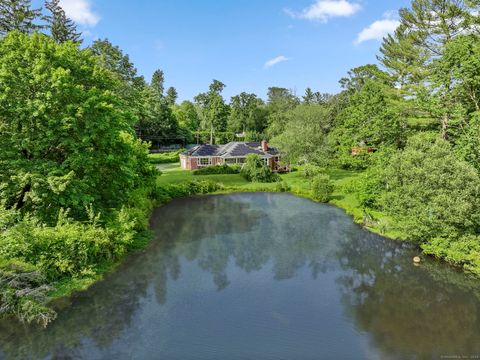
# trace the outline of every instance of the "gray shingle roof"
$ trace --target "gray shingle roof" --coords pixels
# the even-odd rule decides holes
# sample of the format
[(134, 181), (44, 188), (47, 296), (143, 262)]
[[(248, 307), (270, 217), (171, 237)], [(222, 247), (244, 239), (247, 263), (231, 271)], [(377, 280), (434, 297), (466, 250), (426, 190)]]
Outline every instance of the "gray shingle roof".
[(279, 153), (276, 148), (269, 147), (267, 152), (262, 151), (260, 142), (231, 142), (224, 145), (199, 145), (184, 153), (185, 155), (192, 156), (216, 156), (225, 158), (234, 157), (244, 157), (249, 154), (255, 154), (268, 157), (278, 155)]

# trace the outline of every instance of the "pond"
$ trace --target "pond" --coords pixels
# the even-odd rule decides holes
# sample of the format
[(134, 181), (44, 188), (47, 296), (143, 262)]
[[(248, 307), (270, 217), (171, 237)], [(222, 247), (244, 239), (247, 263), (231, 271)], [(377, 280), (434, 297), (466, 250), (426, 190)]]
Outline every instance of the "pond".
[(307, 359), (376, 359), (473, 358), (480, 355), (480, 283), (442, 263), (426, 260), (419, 266), (414, 266), (411, 258), (419, 253), (414, 247), (369, 233), (358, 226), (342, 210), (285, 194), (256, 193), (197, 197), (177, 200), (156, 210), (151, 219), (156, 238), (145, 251), (129, 256), (117, 270), (87, 291), (73, 296), (59, 313), (58, 319), (46, 329), (4, 322), (0, 324), (0, 358), (13, 359)]

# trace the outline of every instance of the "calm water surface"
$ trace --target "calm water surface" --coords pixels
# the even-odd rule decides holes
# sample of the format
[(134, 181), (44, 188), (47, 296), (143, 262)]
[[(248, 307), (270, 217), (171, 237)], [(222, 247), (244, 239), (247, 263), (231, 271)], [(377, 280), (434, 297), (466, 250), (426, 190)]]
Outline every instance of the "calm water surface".
[(177, 200), (157, 210), (152, 219), (156, 239), (143, 253), (132, 256), (103, 282), (69, 300), (69, 304), (59, 311), (59, 319), (45, 330), (6, 322), (0, 323), (0, 358), (13, 359), (303, 359), (413, 359), (480, 358), (480, 283), (471, 279), (440, 263), (426, 261), (418, 268), (411, 264), (416, 251), (407, 245), (390, 241), (364, 231), (339, 209), (284, 194), (234, 194)]

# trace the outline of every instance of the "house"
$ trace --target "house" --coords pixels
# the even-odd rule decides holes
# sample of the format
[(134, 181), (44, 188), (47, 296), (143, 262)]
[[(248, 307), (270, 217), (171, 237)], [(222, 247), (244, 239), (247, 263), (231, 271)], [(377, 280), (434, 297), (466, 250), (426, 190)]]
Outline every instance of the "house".
[(252, 154), (256, 154), (274, 171), (286, 171), (286, 168), (280, 164), (280, 155), (278, 150), (270, 146), (266, 140), (259, 142), (233, 142), (223, 145), (198, 145), (184, 153), (180, 154), (181, 168), (188, 170), (195, 170), (203, 167), (227, 164), (228, 165), (243, 164), (246, 160), (247, 155)]

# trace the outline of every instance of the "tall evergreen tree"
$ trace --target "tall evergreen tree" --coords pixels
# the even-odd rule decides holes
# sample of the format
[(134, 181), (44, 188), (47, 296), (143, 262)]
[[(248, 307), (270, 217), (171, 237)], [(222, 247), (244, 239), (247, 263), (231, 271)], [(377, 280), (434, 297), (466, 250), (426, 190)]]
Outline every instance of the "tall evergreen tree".
[(305, 94), (303, 97), (303, 102), (306, 104), (312, 104), (315, 100), (315, 95), (311, 88), (309, 87), (305, 90)]
[(171, 106), (175, 105), (178, 97), (178, 93), (175, 87), (169, 87), (167, 90), (166, 96), (166, 100), (167, 104)]
[(154, 73), (152, 77), (151, 84), (152, 87), (156, 92), (159, 97), (163, 97), (164, 93), (164, 80), (165, 82), (164, 72), (161, 70), (157, 69)]
[(75, 23), (70, 19), (66, 16), (65, 12), (61, 7), (59, 3), (60, 0), (50, 0), (45, 2), (45, 6), (51, 14), (45, 17), (48, 24), (52, 38), (58, 43), (62, 43), (68, 41), (81, 42), (81, 33), (77, 31)]
[(44, 27), (34, 22), (40, 18), (41, 18), (41, 9), (31, 9), (31, 0), (0, 0), (0, 35), (4, 35), (9, 32), (15, 30), (29, 34), (42, 29)]

